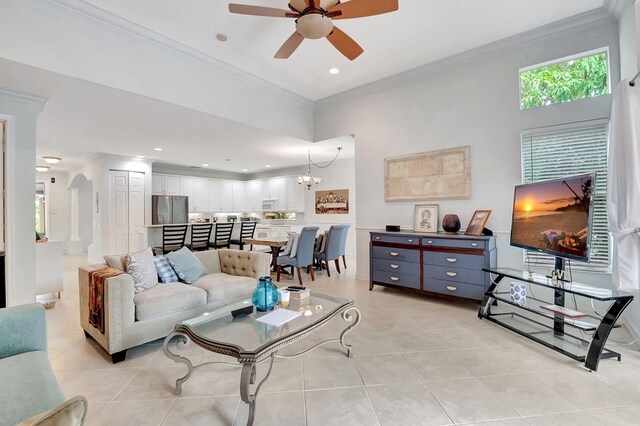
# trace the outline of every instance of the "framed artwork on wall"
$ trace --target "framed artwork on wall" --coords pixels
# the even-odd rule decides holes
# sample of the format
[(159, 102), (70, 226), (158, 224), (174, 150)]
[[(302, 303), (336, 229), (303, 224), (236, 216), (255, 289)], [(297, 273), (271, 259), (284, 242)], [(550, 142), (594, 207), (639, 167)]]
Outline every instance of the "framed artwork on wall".
[(349, 214), (349, 189), (339, 189), (341, 190), (319, 191), (315, 191), (315, 214)]
[(436, 233), (438, 229), (439, 217), (439, 205), (416, 205), (415, 207), (414, 230), (417, 232)]
[(469, 224), (466, 229), (465, 234), (466, 235), (480, 236), (490, 215), (493, 210), (476, 210)]

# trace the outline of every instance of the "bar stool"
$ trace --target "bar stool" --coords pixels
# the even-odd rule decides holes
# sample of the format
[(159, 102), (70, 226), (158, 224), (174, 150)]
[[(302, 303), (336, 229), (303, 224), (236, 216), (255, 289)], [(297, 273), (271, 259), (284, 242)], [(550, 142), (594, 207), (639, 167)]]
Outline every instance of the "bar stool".
[[(238, 245), (241, 251), (244, 249), (244, 240), (252, 237), (253, 239), (257, 223), (258, 222), (252, 221), (245, 222), (241, 222), (240, 238), (237, 240), (231, 240), (229, 244)], [(250, 245), (250, 250), (253, 250), (253, 245)]]
[(181, 249), (185, 245), (185, 241), (188, 227), (188, 225), (163, 225), (163, 236), (162, 247), (154, 247), (153, 250), (155, 255), (164, 254)]
[(209, 249), (209, 242), (212, 231), (213, 225), (212, 223), (207, 223), (203, 224), (191, 224), (191, 242), (185, 245), (192, 251), (205, 251)]
[(215, 229), (214, 237), (214, 241), (209, 243), (209, 247), (216, 249), (221, 248), (230, 248), (230, 240), (233, 229), (234, 223), (217, 223)]

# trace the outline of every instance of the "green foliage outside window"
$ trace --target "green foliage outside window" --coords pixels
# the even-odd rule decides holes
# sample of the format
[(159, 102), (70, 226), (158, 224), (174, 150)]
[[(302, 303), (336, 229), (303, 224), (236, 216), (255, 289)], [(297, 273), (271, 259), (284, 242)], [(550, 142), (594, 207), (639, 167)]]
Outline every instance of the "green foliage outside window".
[(595, 55), (530, 70), (520, 74), (521, 86), (521, 109), (526, 109), (604, 95), (609, 93), (608, 76), (607, 53), (603, 52)]

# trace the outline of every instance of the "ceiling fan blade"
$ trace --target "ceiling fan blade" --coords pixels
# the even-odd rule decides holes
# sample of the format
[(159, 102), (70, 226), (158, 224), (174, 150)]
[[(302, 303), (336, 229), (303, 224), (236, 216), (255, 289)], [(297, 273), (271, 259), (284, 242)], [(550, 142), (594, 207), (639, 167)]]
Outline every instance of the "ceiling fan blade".
[(341, 3), (328, 9), (328, 16), (335, 20), (338, 19), (347, 19), (365, 17), (397, 11), (399, 7), (398, 0), (351, 0), (345, 3)]
[(298, 48), (304, 39), (305, 38), (296, 31), (287, 39), (276, 54), (274, 58), (281, 59), (285, 59), (289, 58), (294, 51)]
[(270, 17), (293, 18), (297, 18), (302, 16), (298, 13), (287, 10), (267, 7), (239, 4), (229, 4), (229, 11), (232, 13), (247, 15), (262, 16)]
[(362, 54), (364, 51), (361, 46), (345, 33), (338, 28), (334, 26), (332, 33), (326, 37), (337, 50), (338, 50), (345, 56), (352, 61)]

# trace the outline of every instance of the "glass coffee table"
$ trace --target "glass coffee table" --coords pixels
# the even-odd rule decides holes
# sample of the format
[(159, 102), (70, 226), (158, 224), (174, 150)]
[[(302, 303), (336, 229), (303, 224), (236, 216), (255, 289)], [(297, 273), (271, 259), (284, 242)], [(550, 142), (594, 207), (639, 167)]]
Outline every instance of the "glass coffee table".
[[(243, 401), (250, 406), (247, 425), (252, 425), (254, 420), (256, 399), (261, 386), (269, 378), (275, 358), (297, 358), (327, 343), (338, 342), (345, 348), (347, 357), (352, 357), (351, 346), (345, 340), (346, 335), (360, 323), (361, 315), (353, 301), (324, 294), (312, 292), (310, 297), (302, 300), (293, 299), (286, 309), (301, 312), (300, 316), (278, 327), (268, 325), (256, 319), (269, 313), (255, 311), (250, 315), (233, 319), (231, 312), (240, 308), (251, 306), (251, 300), (240, 301), (191, 319), (177, 323), (174, 332), (167, 336), (163, 345), (164, 354), (177, 363), (184, 363), (188, 369), (187, 374), (176, 381), (175, 395), (182, 395), (182, 386), (190, 377), (194, 370), (202, 366), (221, 362), (202, 363), (194, 367), (189, 359), (170, 350), (170, 343), (175, 341), (177, 350), (183, 349), (192, 342), (209, 351), (229, 356), (236, 359), (242, 368), (240, 382), (240, 394)], [(279, 355), (278, 351), (290, 344), (298, 341), (320, 328), (337, 316), (341, 316), (346, 323), (343, 331), (336, 338), (323, 341), (304, 351), (293, 355)], [(269, 360), (269, 367), (265, 376), (260, 382), (256, 384), (256, 365), (263, 360)]]

